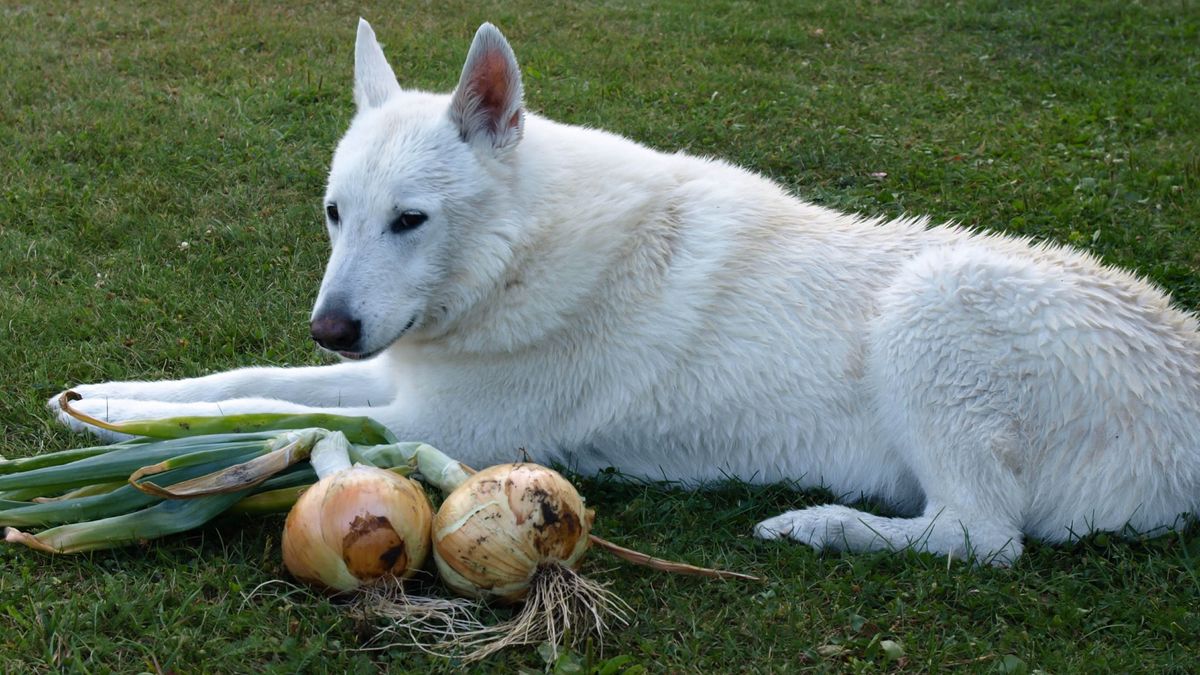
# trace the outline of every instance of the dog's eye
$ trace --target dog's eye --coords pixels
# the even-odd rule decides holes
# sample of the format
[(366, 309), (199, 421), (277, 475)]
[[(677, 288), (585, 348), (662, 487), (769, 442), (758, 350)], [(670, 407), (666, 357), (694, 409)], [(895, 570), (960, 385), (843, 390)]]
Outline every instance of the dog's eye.
[(326, 206), (325, 211), (328, 219), (331, 223), (337, 225), (340, 221), (340, 217), (336, 203), (331, 203)]
[(389, 225), (392, 232), (397, 233), (414, 229), (418, 227), (426, 221), (428, 217), (426, 213), (416, 210), (408, 210), (403, 212)]

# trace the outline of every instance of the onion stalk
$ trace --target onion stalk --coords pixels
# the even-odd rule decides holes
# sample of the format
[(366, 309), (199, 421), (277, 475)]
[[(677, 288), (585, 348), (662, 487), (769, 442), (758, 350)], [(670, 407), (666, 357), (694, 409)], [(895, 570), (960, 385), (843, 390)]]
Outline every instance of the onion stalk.
[[(315, 444), (332, 433), (325, 428), (305, 428), (317, 423), (342, 431), (349, 438), (362, 443), (394, 443), (393, 435), (373, 420), (332, 415), (279, 415), (267, 414), (132, 421), (113, 425), (84, 415), (69, 405), (79, 396), (70, 391), (59, 399), (63, 411), (85, 422), (120, 433), (146, 436), (117, 443), (12, 460), (0, 460), (0, 519), (6, 541), (56, 554), (113, 548), (193, 529), (256, 493), (289, 488), (316, 480), (305, 461)], [(32, 535), (14, 528), (55, 526)], [(117, 478), (128, 483), (114, 486)]]
[(371, 444), (394, 443), (398, 440), (387, 428), (369, 417), (355, 417), (324, 413), (249, 413), (219, 416), (201, 416), (127, 421), (112, 423), (92, 417), (73, 408), (68, 404), (83, 398), (76, 391), (66, 391), (59, 397), (59, 404), (63, 411), (86, 424), (117, 433), (159, 439), (168, 439), (219, 434), (316, 428), (343, 432), (351, 442)]

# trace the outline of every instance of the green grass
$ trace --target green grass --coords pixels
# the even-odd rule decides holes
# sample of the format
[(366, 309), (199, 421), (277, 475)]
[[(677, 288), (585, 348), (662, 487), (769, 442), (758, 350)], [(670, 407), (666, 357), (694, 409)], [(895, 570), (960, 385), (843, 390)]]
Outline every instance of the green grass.
[[(473, 2), (280, 5), (59, 2), (0, 5), (6, 35), (0, 46), (0, 296), (0, 453), (15, 457), (84, 443), (52, 424), (41, 403), (67, 383), (188, 376), (244, 365), (320, 363), (305, 326), (327, 252), (319, 203), (330, 152), (351, 114), (352, 45), (357, 15), (371, 19), (405, 85), (444, 90), (453, 86), (474, 27), (489, 19), (505, 30), (524, 66), (529, 106), (557, 119), (618, 131), (655, 147), (721, 156), (764, 172), (821, 204), (874, 214), (921, 213), (970, 225), (1076, 244), (1158, 280), (1185, 308), (1200, 309), (1200, 10), (1195, 2), (878, 1), (597, 3)], [(819, 556), (802, 547), (750, 539), (752, 524), (787, 508), (827, 501), (830, 495), (732, 484), (699, 495), (658, 485), (632, 486), (601, 478), (581, 481), (604, 536), (658, 555), (763, 574), (766, 585), (702, 582), (623, 567), (597, 553), (586, 572), (607, 581), (637, 609), (634, 624), (576, 655), (585, 667), (622, 654), (652, 671), (922, 670), (1191, 671), (1200, 660), (1199, 528), (1141, 543), (1097, 537), (1063, 548), (1033, 544), (1012, 570), (978, 569), (920, 555)], [(407, 650), (361, 652), (364, 627), (323, 599), (250, 590), (280, 576), (280, 518), (233, 522), (129, 550), (57, 559), (0, 547), (0, 670), (449, 672), (453, 666)], [(542, 657), (532, 649), (507, 651), (480, 670), (543, 669)], [(903, 661), (889, 661), (878, 645), (885, 638), (903, 643)]]

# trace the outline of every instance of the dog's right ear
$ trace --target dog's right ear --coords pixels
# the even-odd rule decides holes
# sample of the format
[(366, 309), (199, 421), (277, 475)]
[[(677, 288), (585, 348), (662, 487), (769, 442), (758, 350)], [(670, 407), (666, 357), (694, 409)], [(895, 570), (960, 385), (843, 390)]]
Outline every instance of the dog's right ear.
[(392, 70), (389, 65), (371, 27), (368, 22), (360, 18), (358, 27), (355, 51), (355, 66), (354, 97), (357, 105), (360, 110), (381, 105), (393, 95), (399, 93), (401, 89)]

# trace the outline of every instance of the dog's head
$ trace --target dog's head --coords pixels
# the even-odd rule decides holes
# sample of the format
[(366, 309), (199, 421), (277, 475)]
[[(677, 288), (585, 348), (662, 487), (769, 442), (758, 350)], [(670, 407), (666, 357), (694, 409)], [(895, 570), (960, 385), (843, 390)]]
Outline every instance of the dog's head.
[(312, 315), (311, 334), (321, 346), (349, 358), (364, 358), (377, 354), (407, 334), (434, 331), (475, 300), (501, 275), (511, 242), (510, 201), (513, 151), (522, 137), (525, 124), (519, 68), (507, 41), (491, 23), (480, 27), (471, 46), (456, 90), (449, 96), (401, 89), (369, 24), (360, 19), (356, 44), (354, 96), (358, 111), (334, 155), (325, 198), (325, 212), (332, 251)]

